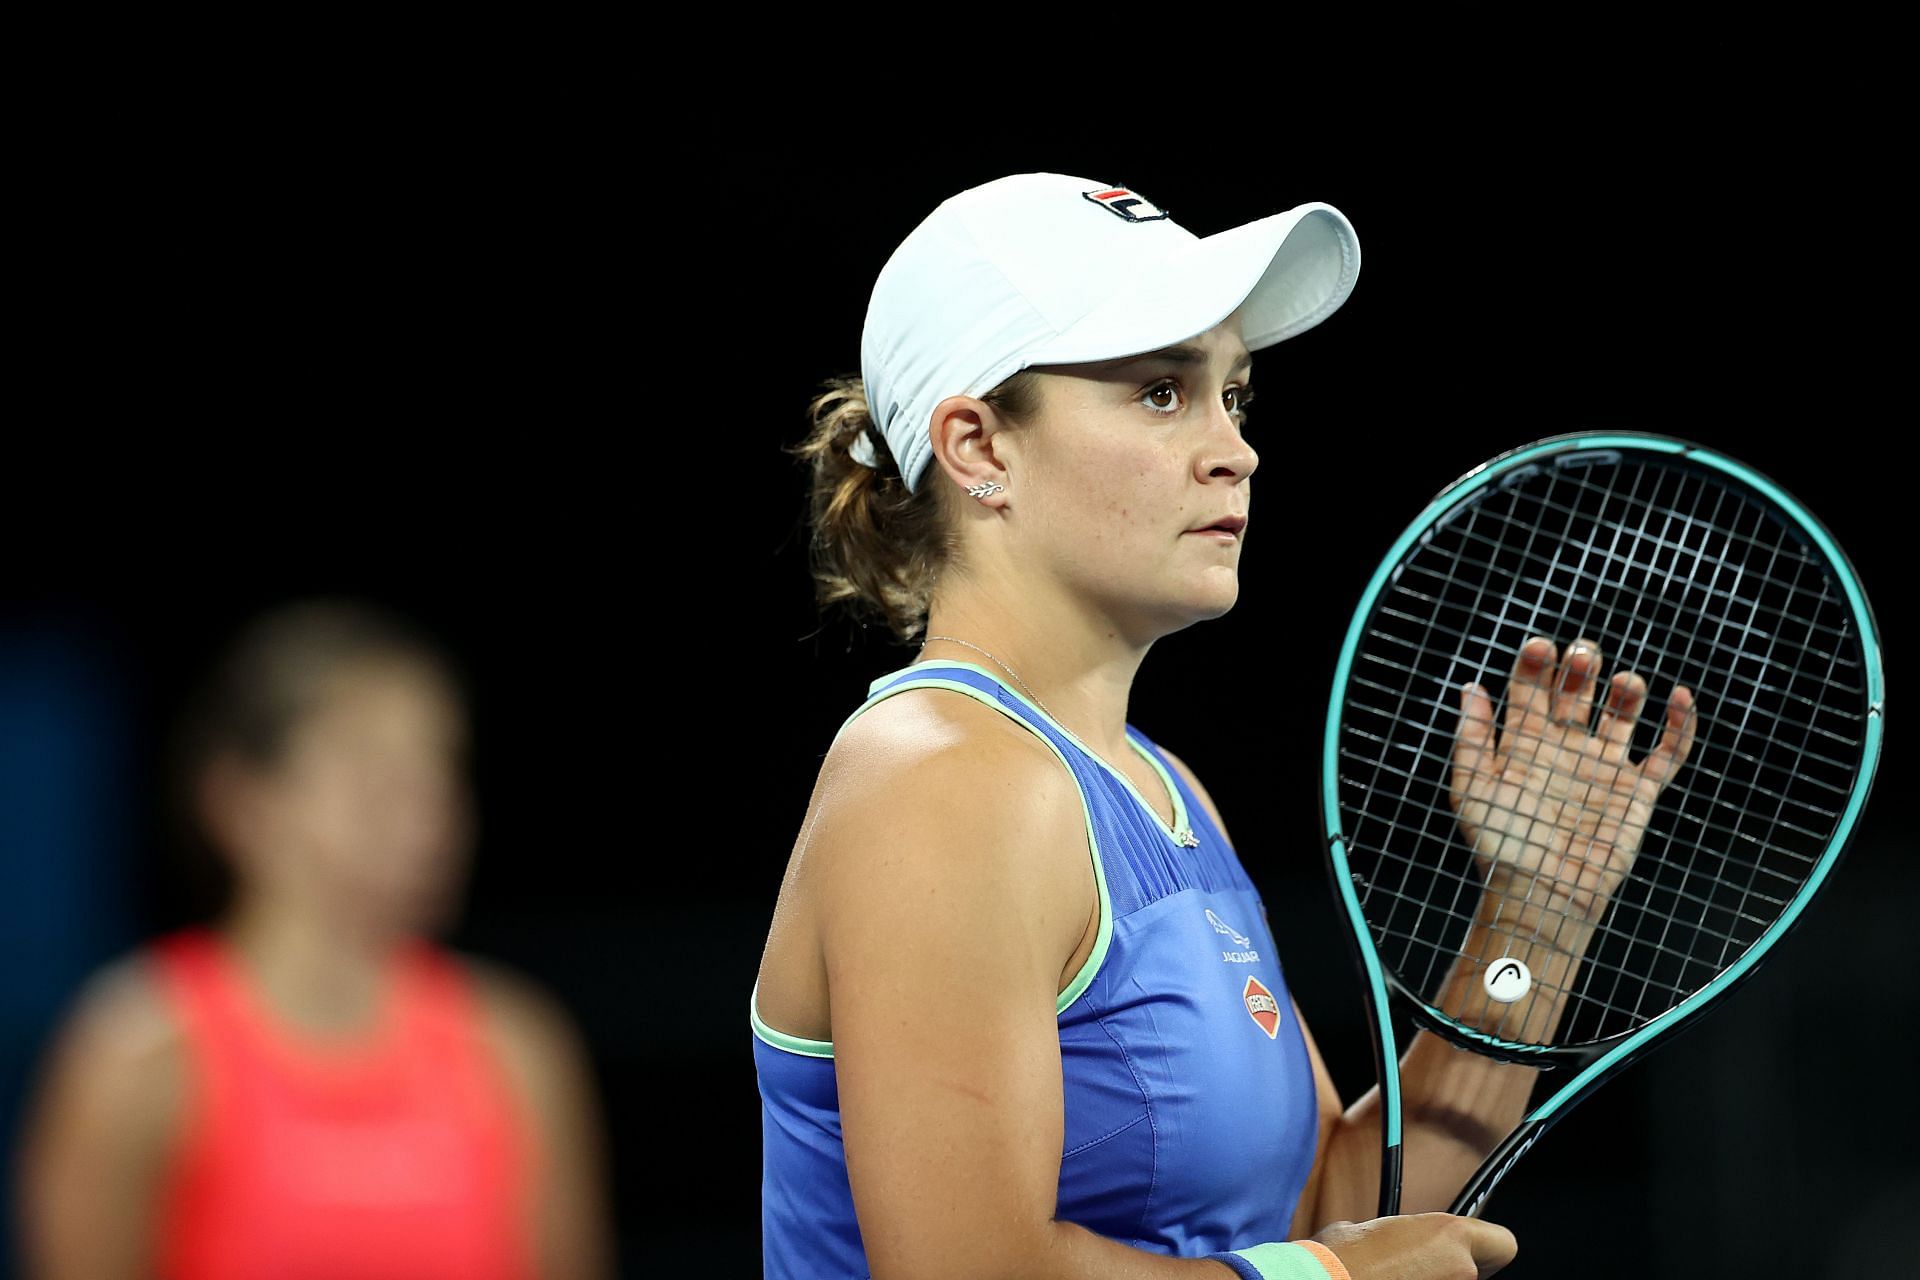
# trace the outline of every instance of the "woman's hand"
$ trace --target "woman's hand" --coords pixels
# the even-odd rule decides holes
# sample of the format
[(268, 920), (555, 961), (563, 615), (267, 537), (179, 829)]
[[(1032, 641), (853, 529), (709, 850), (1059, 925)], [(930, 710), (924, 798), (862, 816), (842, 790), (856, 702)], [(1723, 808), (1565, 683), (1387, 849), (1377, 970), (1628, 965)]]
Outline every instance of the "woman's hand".
[(1697, 718), (1692, 691), (1677, 685), (1668, 700), (1664, 729), (1648, 757), (1636, 766), (1628, 758), (1630, 741), (1647, 693), (1646, 681), (1631, 671), (1614, 675), (1597, 731), (1588, 731), (1601, 655), (1593, 641), (1575, 640), (1562, 663), (1551, 639), (1536, 635), (1520, 647), (1510, 680), (1506, 714), (1496, 743), (1490, 698), (1483, 687), (1470, 683), (1461, 691), (1461, 715), (1453, 747), (1450, 801), (1484, 878), (1495, 888), (1517, 881), (1526, 886), (1512, 896), (1554, 897), (1576, 917), (1596, 920), (1632, 865), (1658, 797), (1684, 764), (1694, 743)]
[(1506, 1266), (1517, 1254), (1517, 1243), (1511, 1232), (1502, 1226), (1472, 1218), (1433, 1212), (1373, 1219), (1362, 1223), (1334, 1222), (1312, 1237), (1335, 1254), (1354, 1280), (1482, 1280)]

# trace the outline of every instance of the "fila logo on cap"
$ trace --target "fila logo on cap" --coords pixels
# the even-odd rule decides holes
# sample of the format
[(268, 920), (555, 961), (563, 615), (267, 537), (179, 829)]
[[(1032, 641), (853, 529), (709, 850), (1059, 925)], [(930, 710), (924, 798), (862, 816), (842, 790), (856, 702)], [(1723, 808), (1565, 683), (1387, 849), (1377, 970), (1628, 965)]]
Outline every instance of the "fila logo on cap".
[(1272, 1039), (1276, 1038), (1281, 1015), (1277, 1001), (1272, 992), (1254, 977), (1249, 974), (1243, 988), (1243, 997), (1249, 1013), (1260, 1029)]
[(1138, 222), (1168, 218), (1168, 212), (1161, 209), (1144, 197), (1122, 185), (1104, 190), (1083, 192), (1084, 197), (1129, 222)]

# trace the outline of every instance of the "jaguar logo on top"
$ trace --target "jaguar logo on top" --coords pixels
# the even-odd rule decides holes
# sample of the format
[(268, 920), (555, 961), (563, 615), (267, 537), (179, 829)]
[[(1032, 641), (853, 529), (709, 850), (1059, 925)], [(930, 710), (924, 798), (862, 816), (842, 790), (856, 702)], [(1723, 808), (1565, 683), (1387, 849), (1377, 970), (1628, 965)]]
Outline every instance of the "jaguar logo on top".
[(1229, 938), (1236, 948), (1231, 950), (1222, 948), (1221, 955), (1223, 963), (1257, 963), (1260, 958), (1258, 952), (1251, 947), (1251, 939), (1224, 921), (1210, 909), (1206, 909), (1205, 914), (1214, 931)]

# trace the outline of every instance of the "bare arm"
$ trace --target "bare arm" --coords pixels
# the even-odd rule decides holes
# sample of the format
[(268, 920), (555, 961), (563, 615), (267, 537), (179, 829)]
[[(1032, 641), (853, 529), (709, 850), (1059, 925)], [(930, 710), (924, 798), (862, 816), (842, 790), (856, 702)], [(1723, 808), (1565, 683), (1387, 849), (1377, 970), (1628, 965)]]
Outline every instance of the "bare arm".
[(615, 1246), (608, 1201), (608, 1151), (589, 1055), (565, 1010), (536, 984), (501, 966), (463, 956), (478, 979), (487, 1009), (490, 1035), (518, 1088), (541, 1147), (543, 1173), (531, 1207), (538, 1271), (541, 1280), (610, 1280), (615, 1271)]
[(1038, 852), (1087, 847), (1076, 785), (1043, 744), (1021, 742), (980, 719), (975, 733), (903, 742), (880, 726), (856, 723), (833, 748), (856, 753), (797, 856), (812, 859), (822, 895), (822, 936), (848, 1175), (874, 1280), (1012, 1280), (1171, 1280), (1234, 1275), (1220, 1262), (1144, 1252), (1055, 1217), (1065, 1121), (1056, 1006), (1059, 976), (1086, 923), (1061, 870), (1069, 861)]
[[(1424, 1029), (1415, 1035), (1400, 1062), (1402, 1097), (1402, 1213), (1444, 1212), (1491, 1151), (1522, 1120), (1538, 1071), (1524, 1065), (1504, 1064), (1453, 1046)], [(1381, 1100), (1377, 1083), (1343, 1114), (1328, 1146), (1315, 1212), (1325, 1221), (1373, 1216), (1379, 1204)], [(1458, 959), (1450, 971), (1440, 1008), (1471, 1025), (1470, 1007), (1484, 1007), (1486, 999), (1467, 960)], [(1526, 957), (1537, 975), (1564, 991), (1569, 955), (1552, 960), (1537, 954)], [(1481, 925), (1471, 934), (1466, 953), (1498, 958), (1507, 949)], [(1565, 1001), (1564, 993), (1554, 1000), (1550, 1016), (1557, 1021)]]
[(130, 957), (100, 971), (83, 988), (47, 1050), (26, 1112), (14, 1169), (14, 1198), (22, 1274), (32, 1280), (139, 1280), (152, 1274), (155, 1197), (172, 1148), (183, 1096), (185, 1058), (180, 1037), (139, 957)]

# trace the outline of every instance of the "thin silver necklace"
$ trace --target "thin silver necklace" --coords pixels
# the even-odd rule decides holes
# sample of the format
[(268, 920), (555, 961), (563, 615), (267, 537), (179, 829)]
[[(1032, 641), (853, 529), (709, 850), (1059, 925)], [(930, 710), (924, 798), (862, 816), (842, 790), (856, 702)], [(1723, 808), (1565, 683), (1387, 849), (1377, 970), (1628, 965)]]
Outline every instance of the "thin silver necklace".
[(946, 640), (964, 645), (984, 654), (1006, 669), (1036, 703), (1052, 718), (1058, 723), (1058, 719), (1032, 691), (1010, 666), (979, 646), (955, 637), (938, 635), (928, 635), (925, 642), (936, 640)]
[[(1008, 671), (1040, 708), (1057, 723), (1061, 723), (1009, 665), (981, 647), (955, 637), (939, 635), (928, 635), (923, 643), (939, 640), (945, 640), (961, 644), (984, 654)], [(1185, 847), (1197, 847), (1198, 841), (1189, 828), (1183, 827), (1171, 833), (1176, 842)]]

